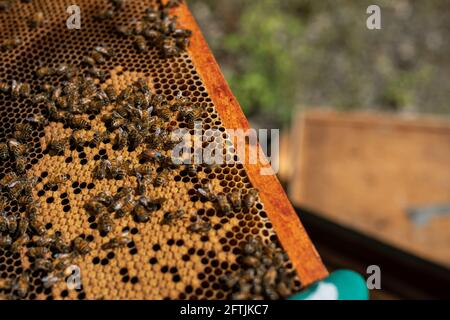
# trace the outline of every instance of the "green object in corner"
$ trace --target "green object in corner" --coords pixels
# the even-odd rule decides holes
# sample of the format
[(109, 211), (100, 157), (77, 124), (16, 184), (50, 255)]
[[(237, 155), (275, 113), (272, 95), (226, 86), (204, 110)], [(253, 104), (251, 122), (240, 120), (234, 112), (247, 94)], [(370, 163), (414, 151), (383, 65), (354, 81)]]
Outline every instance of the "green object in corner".
[(290, 297), (289, 300), (368, 300), (368, 291), (365, 279), (359, 274), (350, 270), (339, 270), (332, 273), (325, 279), (313, 284), (308, 288)]

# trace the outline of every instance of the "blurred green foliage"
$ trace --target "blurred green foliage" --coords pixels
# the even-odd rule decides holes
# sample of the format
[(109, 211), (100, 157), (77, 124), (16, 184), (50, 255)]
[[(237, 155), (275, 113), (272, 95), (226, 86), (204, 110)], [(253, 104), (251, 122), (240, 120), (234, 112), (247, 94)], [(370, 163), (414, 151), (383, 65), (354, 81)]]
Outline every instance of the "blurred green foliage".
[(275, 2), (271, 0), (260, 0), (249, 6), (245, 7), (240, 16), (240, 23), (237, 32), (228, 34), (224, 39), (223, 48), (238, 59), (232, 69), (228, 68), (228, 78), (233, 91), (239, 99), (250, 118), (258, 113), (269, 114), (278, 121), (285, 122), (289, 121), (291, 113), (290, 108), (295, 104), (298, 79), (296, 62), (298, 59), (296, 55), (297, 41), (303, 30), (300, 20), (294, 15), (288, 14)]
[(393, 1), (383, 0), (378, 1), (382, 11), (382, 30), (372, 31), (366, 28), (366, 8), (373, 3), (369, 1), (327, 0), (320, 1), (306, 0), (229, 0), (225, 1), (201, 0), (188, 0), (190, 5), (228, 80), (232, 89), (250, 120), (266, 127), (278, 127), (288, 125), (294, 109), (324, 106), (347, 110), (352, 109), (370, 109), (403, 112), (450, 113), (450, 45), (447, 40), (450, 23), (450, 16), (446, 13), (450, 8), (450, 0), (415, 1), (411, 0)]

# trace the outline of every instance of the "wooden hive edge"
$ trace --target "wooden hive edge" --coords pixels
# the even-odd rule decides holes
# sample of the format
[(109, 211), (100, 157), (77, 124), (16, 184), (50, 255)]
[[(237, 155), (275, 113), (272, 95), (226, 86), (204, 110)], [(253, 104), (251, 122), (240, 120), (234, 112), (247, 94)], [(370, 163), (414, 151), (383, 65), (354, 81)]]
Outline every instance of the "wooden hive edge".
[[(243, 163), (245, 169), (253, 186), (260, 191), (260, 197), (270, 220), (280, 241), (290, 258), (296, 270), (303, 285), (306, 286), (326, 277), (328, 273), (319, 256), (282, 187), (275, 175), (260, 175), (261, 165), (255, 164)], [(250, 126), (238, 102), (232, 93), (213, 55), (206, 42), (198, 25), (186, 4), (183, 4), (177, 8), (173, 9), (173, 13), (177, 16), (180, 27), (192, 30), (193, 34), (188, 52), (217, 110), (224, 125), (228, 129), (239, 129), (248, 130)], [(248, 145), (247, 148), (257, 148), (261, 150), (259, 145)]]

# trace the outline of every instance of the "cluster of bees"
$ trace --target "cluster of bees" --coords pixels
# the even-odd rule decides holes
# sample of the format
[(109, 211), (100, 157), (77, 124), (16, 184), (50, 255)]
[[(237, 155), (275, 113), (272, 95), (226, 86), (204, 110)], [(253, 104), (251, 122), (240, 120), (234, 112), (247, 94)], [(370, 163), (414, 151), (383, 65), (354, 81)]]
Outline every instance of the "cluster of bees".
[[(3, 195), (0, 199), (0, 248), (19, 253), (25, 250), (31, 264), (31, 270), (44, 272), (45, 276), (41, 279), (45, 288), (50, 288), (52, 285), (70, 275), (67, 270), (77, 256), (84, 255), (90, 251), (89, 243), (83, 237), (75, 237), (71, 242), (65, 242), (60, 232), (49, 234), (46, 228), (38, 219), (40, 206), (38, 202), (33, 200), (31, 196), (33, 187), (37, 184), (38, 178), (29, 178), (25, 175), (18, 176), (14, 173), (8, 173), (0, 182), (1, 189), (14, 199), (19, 195), (18, 204), (25, 209), (23, 214), (7, 215), (5, 211), (7, 200)], [(26, 297), (30, 284), (30, 270), (24, 270), (22, 274), (12, 279), (10, 278), (2, 279), (0, 283), (0, 292), (10, 299), (20, 299)], [(20, 201), (20, 197), (25, 197), (27, 202)]]
[(286, 270), (285, 265), (288, 260), (288, 256), (279, 248), (274, 244), (264, 245), (258, 238), (251, 238), (243, 244), (241, 250), (242, 253), (238, 259), (242, 266), (238, 272), (234, 274), (228, 274), (220, 278), (221, 284), (226, 288), (232, 290), (231, 299), (236, 300), (261, 299), (268, 299), (275, 300), (289, 297), (292, 293), (291, 289), (294, 285), (295, 277), (295, 272), (290, 272)]
[[(177, 28), (176, 18), (169, 15), (170, 9), (178, 6), (181, 1), (177, 0), (171, 0), (163, 4), (163, 1), (158, 1), (157, 5), (153, 8), (148, 8), (141, 19), (133, 22), (131, 25), (116, 25), (115, 28), (119, 35), (133, 38), (134, 45), (139, 52), (143, 52), (147, 51), (149, 47), (157, 47), (164, 57), (170, 57), (177, 56), (189, 46), (189, 39), (193, 33), (190, 30)], [(119, 14), (124, 5), (124, 0), (110, 0), (112, 7), (101, 11), (95, 18), (100, 21), (111, 19), (117, 14)]]

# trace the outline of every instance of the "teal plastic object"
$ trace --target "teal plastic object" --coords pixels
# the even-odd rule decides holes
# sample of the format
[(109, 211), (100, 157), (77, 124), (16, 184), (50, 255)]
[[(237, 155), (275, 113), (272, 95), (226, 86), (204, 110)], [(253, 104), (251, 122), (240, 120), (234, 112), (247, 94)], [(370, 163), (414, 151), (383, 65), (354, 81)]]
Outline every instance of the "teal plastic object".
[(368, 300), (368, 290), (365, 279), (359, 274), (350, 270), (339, 270), (332, 273), (325, 279), (315, 283), (305, 290), (298, 293), (290, 297), (289, 300)]

